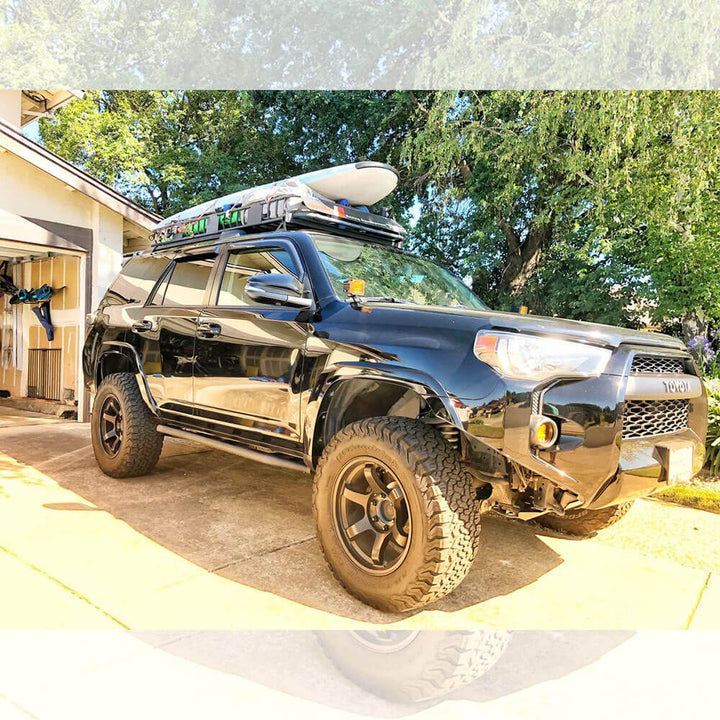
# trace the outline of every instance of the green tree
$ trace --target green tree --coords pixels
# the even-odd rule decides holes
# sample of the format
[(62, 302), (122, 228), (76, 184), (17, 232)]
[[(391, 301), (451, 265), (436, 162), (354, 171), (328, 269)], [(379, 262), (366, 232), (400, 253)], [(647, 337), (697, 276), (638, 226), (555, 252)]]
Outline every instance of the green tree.
[(388, 200), (397, 216), (402, 217), (414, 200), (414, 179), (406, 172), (402, 162), (403, 145), (416, 129), (416, 96), (412, 93), (397, 91), (255, 91), (250, 94), (251, 101), (266, 115), (273, 118), (275, 131), (306, 170), (365, 160), (373, 160), (388, 163), (400, 170), (400, 180), (398, 188)]
[[(635, 270), (636, 285), (642, 296), (653, 303), (654, 320), (681, 319), (686, 338), (705, 332), (705, 321), (720, 319), (720, 168), (720, 95), (716, 92), (665, 92), (621, 94), (616, 108), (610, 138), (595, 174), (597, 181), (595, 192), (599, 228), (610, 238), (610, 248), (613, 256), (624, 257)], [(624, 159), (620, 167), (613, 159), (613, 153)]]
[[(83, 99), (73, 101), (51, 118), (40, 121), (41, 139), (50, 149), (80, 165), (104, 182), (114, 185), (139, 202), (165, 215), (217, 195), (277, 178), (330, 165), (366, 159), (400, 164), (402, 144), (411, 130), (409, 123), (414, 105), (405, 94), (392, 92), (182, 91), (88, 91)], [(399, 192), (393, 200), (398, 213), (412, 201), (412, 185), (406, 176)]]
[[(576, 234), (586, 235), (587, 217), (592, 209), (590, 172), (593, 160), (590, 151), (605, 131), (597, 114), (595, 127), (578, 125), (578, 96), (551, 92), (489, 92), (484, 93), (437, 93), (428, 107), (424, 127), (406, 143), (406, 157), (412, 173), (423, 179), (424, 209), (437, 216), (448, 204), (457, 206), (464, 199), (464, 220), (460, 225), (462, 246), (475, 243), (475, 252), (468, 255), (478, 285), (482, 284), (496, 302), (520, 300), (530, 278), (534, 277), (548, 248), (560, 241), (577, 244)], [(420, 246), (434, 243), (433, 236), (418, 236)]]
[(526, 303), (536, 312), (622, 324), (640, 324), (648, 313), (655, 324), (681, 320), (686, 336), (704, 331), (705, 320), (720, 320), (719, 220), (720, 106), (716, 92), (574, 92), (248, 91), (129, 92), (90, 92), (41, 124), (42, 139), (52, 149), (163, 214), (239, 188), (302, 171), (353, 160), (370, 159), (389, 162), (400, 169), (400, 186), (390, 201), (410, 230), (408, 246), (471, 279), (478, 293), (497, 308)]
[(301, 166), (282, 137), (274, 131), (274, 119), (249, 100), (248, 92), (232, 91), (88, 91), (84, 97), (69, 104), (51, 119), (40, 122), (41, 139), (50, 149), (80, 165), (101, 180), (117, 187), (134, 199), (161, 214), (166, 215), (198, 202), (244, 187), (266, 182), (268, 178), (297, 173)]
[(682, 317), (687, 335), (696, 330), (701, 316), (719, 319), (720, 268), (716, 262), (720, 246), (717, 224), (720, 110), (715, 92), (586, 92), (538, 92), (436, 93), (427, 101), (423, 128), (405, 141), (405, 158), (411, 174), (422, 179), (423, 211), (432, 217), (418, 224), (415, 243), (426, 252), (437, 253), (435, 242), (453, 232), (438, 232), (435, 226), (444, 206), (463, 206), (463, 221), (452, 220), (458, 234), (448, 245), (457, 258), (457, 242), (465, 249), (463, 262), (479, 292), (501, 307), (529, 300), (536, 310), (590, 319), (634, 322), (645, 309), (656, 323)]

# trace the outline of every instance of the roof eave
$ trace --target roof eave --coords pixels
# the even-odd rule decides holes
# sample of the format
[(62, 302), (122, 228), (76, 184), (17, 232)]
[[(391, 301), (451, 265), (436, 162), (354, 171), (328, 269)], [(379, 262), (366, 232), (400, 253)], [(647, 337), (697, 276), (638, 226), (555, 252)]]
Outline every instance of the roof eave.
[(72, 189), (82, 193), (149, 231), (163, 218), (133, 202), (114, 189), (98, 180), (22, 134), (18, 129), (0, 119), (0, 146), (62, 182)]

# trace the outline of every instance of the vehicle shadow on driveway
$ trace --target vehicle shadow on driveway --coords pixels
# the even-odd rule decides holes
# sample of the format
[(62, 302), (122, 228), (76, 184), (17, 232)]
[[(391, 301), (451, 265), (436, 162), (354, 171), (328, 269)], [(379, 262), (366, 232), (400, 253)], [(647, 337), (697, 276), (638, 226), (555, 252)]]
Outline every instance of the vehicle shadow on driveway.
[[(471, 711), (481, 718), (484, 705), (541, 684), (566, 678), (579, 669), (588, 667), (632, 638), (635, 631), (513, 631), (482, 630), (440, 631), (436, 630), (367, 632), (339, 631), (226, 631), (201, 631), (183, 635), (170, 631), (137, 632), (133, 635), (166, 653), (265, 685), (292, 697), (302, 698), (344, 712), (358, 712), (359, 708), (375, 717), (404, 717), (413, 715), (447, 699), (461, 700), (475, 704)], [(384, 640), (383, 647), (374, 654), (371, 649), (377, 640)], [(596, 679), (604, 670), (594, 670)]]
[[(59, 484), (121, 520), (146, 537), (208, 571), (228, 579), (342, 617), (378, 623), (392, 622), (403, 616), (383, 613), (367, 606), (349, 595), (333, 578), (326, 565), (316, 538), (311, 503), (311, 475), (281, 470), (174, 439), (167, 439), (160, 462), (149, 476), (119, 481), (103, 475), (94, 461), (86, 427), (68, 423), (39, 431), (28, 428), (3, 431), (3, 451), (20, 462), (33, 466)], [(561, 557), (537, 537), (531, 526), (487, 515), (484, 523), (480, 553), (466, 581), (449, 596), (431, 607), (435, 610), (452, 612), (507, 594), (534, 581), (563, 562)], [(59, 513), (89, 508), (55, 507)]]

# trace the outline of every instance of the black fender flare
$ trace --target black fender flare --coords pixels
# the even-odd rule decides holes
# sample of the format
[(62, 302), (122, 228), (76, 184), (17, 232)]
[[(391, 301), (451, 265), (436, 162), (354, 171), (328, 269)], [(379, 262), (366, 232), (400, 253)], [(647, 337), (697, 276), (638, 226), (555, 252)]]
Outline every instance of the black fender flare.
[(462, 430), (463, 426), (451, 397), (444, 388), (435, 378), (424, 372), (411, 368), (400, 368), (396, 365), (388, 363), (371, 363), (359, 361), (344, 363), (333, 368), (312, 391), (305, 414), (305, 424), (306, 454), (314, 461), (324, 427), (327, 413), (339, 388), (349, 383), (372, 380), (398, 385), (412, 390), (431, 404), (436, 406), (436, 414), (445, 416), (446, 421)]
[(157, 406), (150, 390), (144, 370), (137, 349), (129, 343), (122, 341), (117, 341), (113, 340), (102, 343), (96, 362), (96, 378), (97, 376), (97, 369), (100, 365), (103, 358), (109, 355), (120, 355), (126, 357), (134, 367), (136, 376), (141, 394), (146, 404), (153, 414), (157, 414)]

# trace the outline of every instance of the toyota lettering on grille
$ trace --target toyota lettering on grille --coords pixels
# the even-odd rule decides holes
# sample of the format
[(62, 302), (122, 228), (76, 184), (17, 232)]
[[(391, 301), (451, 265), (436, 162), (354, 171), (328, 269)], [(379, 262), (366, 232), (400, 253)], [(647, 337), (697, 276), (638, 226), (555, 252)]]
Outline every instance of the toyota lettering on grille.
[(662, 381), (666, 391), (669, 393), (682, 393), (690, 391), (690, 383), (686, 380), (664, 380)]

